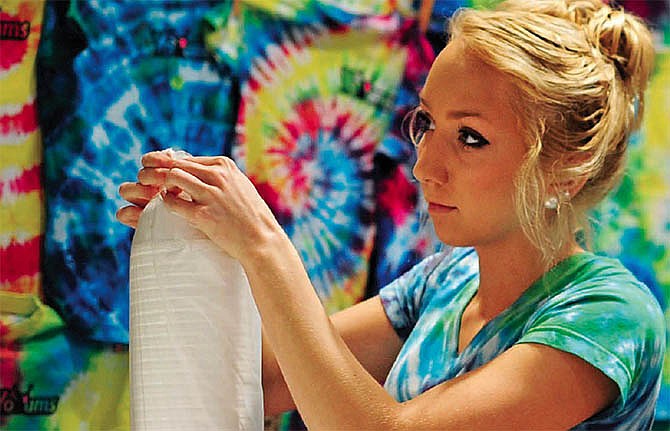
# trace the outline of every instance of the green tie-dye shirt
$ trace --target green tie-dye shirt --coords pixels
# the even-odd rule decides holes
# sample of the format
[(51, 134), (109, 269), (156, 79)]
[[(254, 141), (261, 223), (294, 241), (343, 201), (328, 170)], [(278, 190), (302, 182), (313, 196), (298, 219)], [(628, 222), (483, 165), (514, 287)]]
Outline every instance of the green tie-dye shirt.
[(577, 254), (561, 262), (528, 288), (515, 303), (483, 327), (462, 353), (457, 352), (459, 321), (464, 308), (475, 294), (478, 286), (478, 258), (474, 250), (469, 248), (456, 248), (449, 252), (431, 256), (380, 291), (380, 296), (392, 325), (404, 340), (404, 344), (386, 380), (385, 389), (399, 401), (408, 400), (441, 383), (486, 364), (517, 343), (540, 343), (577, 355), (597, 368), (617, 383), (620, 390), (620, 398), (608, 408), (578, 425), (575, 429), (647, 429), (651, 427), (659, 388), (661, 367), (665, 346), (665, 324), (659, 305), (648, 289), (617, 261), (590, 253)]

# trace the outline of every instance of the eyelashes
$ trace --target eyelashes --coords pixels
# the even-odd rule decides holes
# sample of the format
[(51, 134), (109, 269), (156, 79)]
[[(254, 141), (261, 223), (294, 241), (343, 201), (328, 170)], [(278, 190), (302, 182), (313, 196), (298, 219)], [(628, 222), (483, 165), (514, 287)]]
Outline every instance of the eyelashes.
[[(419, 145), (427, 132), (436, 130), (435, 124), (429, 113), (419, 106), (410, 111), (405, 117), (402, 122), (402, 128), (404, 137), (417, 147)], [(471, 148), (481, 148), (489, 144), (488, 140), (475, 130), (466, 126), (459, 126), (458, 133), (458, 140), (463, 146)]]
[(426, 133), (429, 131), (435, 130), (435, 125), (428, 113), (420, 107), (417, 107), (408, 112), (403, 121), (403, 133), (410, 141), (413, 145), (418, 146)]
[(489, 144), (488, 140), (476, 131), (468, 127), (460, 127), (459, 132), (458, 140), (464, 145), (468, 147), (477, 148), (481, 148)]

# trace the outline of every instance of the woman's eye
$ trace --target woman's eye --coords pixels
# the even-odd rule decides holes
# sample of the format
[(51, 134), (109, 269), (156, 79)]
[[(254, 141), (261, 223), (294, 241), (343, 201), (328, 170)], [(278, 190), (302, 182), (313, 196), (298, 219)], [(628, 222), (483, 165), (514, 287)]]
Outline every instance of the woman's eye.
[(459, 131), (458, 140), (464, 145), (468, 147), (476, 148), (480, 148), (485, 146), (490, 143), (480, 134), (474, 130), (467, 127), (462, 127)]
[(411, 112), (409, 120), (409, 139), (414, 145), (418, 145), (423, 138), (426, 132), (435, 130), (435, 126), (431, 118), (426, 111), (420, 108), (416, 108)]

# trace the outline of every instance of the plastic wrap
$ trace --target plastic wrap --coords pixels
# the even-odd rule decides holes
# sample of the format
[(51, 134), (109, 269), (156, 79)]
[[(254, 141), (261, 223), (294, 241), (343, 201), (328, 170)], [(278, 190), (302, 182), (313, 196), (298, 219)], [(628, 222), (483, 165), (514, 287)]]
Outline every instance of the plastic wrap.
[(143, 212), (133, 239), (130, 262), (131, 394), (131, 422), (133, 430), (180, 430), (262, 430), (263, 422), (261, 375), (261, 323), (246, 277), (240, 264), (217, 247), (204, 234), (190, 226), (184, 219), (170, 212), (158, 196), (149, 203)]

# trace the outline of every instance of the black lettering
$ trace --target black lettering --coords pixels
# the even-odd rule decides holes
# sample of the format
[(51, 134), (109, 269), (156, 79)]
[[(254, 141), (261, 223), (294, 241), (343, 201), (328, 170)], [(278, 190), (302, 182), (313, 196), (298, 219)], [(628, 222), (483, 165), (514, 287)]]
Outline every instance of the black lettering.
[(0, 413), (3, 415), (8, 415), (20, 413), (22, 410), (22, 406), (20, 397), (20, 393), (16, 385), (12, 388), (2, 388), (0, 394)]
[(30, 33), (30, 21), (0, 21), (0, 39), (5, 40), (23, 40), (27, 39)]
[(21, 36), (23, 40), (27, 39), (30, 33), (30, 22), (28, 21), (24, 21), (21, 25)]
[(30, 394), (34, 385), (30, 384), (26, 392), (21, 392), (16, 384), (11, 388), (0, 388), (0, 414), (6, 416), (19, 414), (32, 415), (50, 415), (56, 412), (59, 400), (59, 397), (32, 397)]
[(37, 397), (28, 400), (28, 403), (24, 406), (24, 410), (26, 415), (49, 415), (55, 412), (57, 404), (57, 397), (54, 402), (54, 398), (48, 397)]

